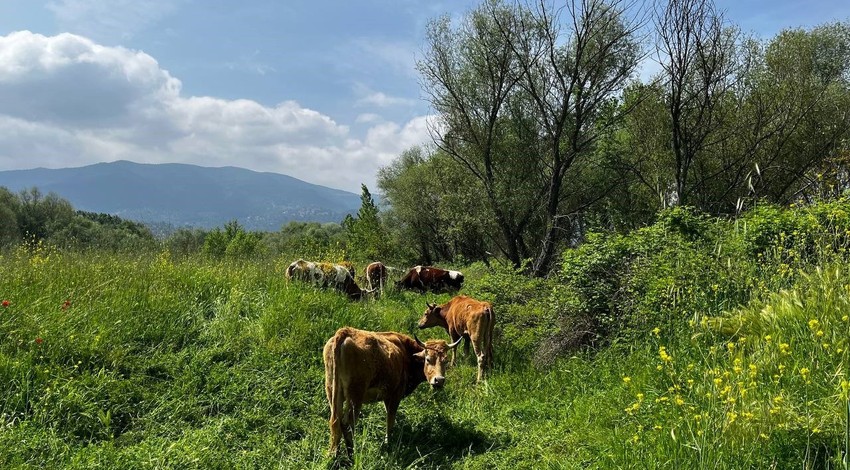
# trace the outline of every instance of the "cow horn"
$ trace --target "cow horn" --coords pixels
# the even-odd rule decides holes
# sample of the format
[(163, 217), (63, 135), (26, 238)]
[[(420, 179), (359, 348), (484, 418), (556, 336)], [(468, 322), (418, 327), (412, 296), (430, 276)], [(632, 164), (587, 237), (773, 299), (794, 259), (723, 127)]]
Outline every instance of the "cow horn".
[(416, 336), (415, 332), (413, 332), (414, 340), (415, 338), (416, 343), (424, 348), (427, 346)]
[(452, 349), (458, 346), (463, 339), (464, 337), (461, 335), (459, 339), (453, 343), (452, 343), (448, 345), (448, 349)]
[(437, 306), (436, 304), (432, 304), (426, 301), (426, 306), (430, 309), (432, 309), (436, 307)]

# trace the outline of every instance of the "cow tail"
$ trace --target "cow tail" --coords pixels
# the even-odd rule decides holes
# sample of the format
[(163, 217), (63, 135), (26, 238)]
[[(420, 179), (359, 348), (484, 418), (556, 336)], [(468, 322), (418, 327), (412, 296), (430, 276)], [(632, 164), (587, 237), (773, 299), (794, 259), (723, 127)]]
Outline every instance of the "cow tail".
[(330, 400), (332, 425), (338, 433), (343, 433), (342, 422), (344, 403), (344, 397), (341, 389), (342, 385), (338, 375), (338, 364), (340, 360), (340, 355), (342, 344), (348, 337), (348, 331), (341, 331), (334, 337), (333, 350), (333, 359), (330, 372), (331, 374), (331, 395)]
[(488, 321), (486, 337), (487, 338), (486, 347), (487, 363), (488, 367), (493, 368), (493, 352), (492, 350), (493, 334), (495, 322), (495, 316), (492, 307), (487, 307), (487, 313)]

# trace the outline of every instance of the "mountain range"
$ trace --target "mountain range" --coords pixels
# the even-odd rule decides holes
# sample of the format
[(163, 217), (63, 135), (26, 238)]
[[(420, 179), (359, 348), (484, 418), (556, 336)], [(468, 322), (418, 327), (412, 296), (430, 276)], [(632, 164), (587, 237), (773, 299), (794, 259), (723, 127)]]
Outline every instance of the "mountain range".
[(356, 212), (361, 201), (357, 194), (310, 183), (282, 174), (255, 171), (234, 167), (213, 168), (186, 164), (143, 164), (126, 161), (117, 161), (73, 168), (16, 170), (0, 171), (0, 185), (14, 192), (36, 187), (44, 194), (52, 192), (67, 200), (78, 210), (116, 215), (123, 218), (151, 224), (167, 224), (177, 227), (213, 228), (236, 219), (245, 229), (274, 231), (290, 221), (340, 222), (347, 214)]

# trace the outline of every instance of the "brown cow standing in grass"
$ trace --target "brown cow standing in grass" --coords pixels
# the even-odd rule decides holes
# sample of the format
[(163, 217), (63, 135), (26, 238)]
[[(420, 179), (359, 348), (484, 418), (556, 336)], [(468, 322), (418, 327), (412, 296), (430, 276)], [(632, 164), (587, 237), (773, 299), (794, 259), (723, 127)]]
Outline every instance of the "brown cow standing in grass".
[[(368, 402), (383, 401), (387, 412), (387, 440), (393, 426), (397, 410), (402, 398), (412, 393), (419, 384), (426, 381), (436, 390), (445, 384), (445, 363), (447, 352), (458, 345), (459, 341), (449, 344), (442, 340), (430, 340), (425, 343), (402, 334), (393, 332), (372, 332), (343, 326), (325, 344), (323, 352), (325, 367), (325, 388), (331, 412), (329, 421), (331, 437), (330, 452), (337, 454), (341, 436), (345, 438), (347, 455), (351, 456), (353, 449), (352, 433), (356, 419), (363, 404)], [(347, 411), (342, 410), (347, 403)]]
[[(477, 382), (482, 381), (484, 369), (492, 366), (493, 357), (492, 348), (492, 341), (495, 318), (491, 304), (460, 295), (441, 305), (427, 303), (427, 308), (418, 323), (420, 329), (439, 326), (446, 329), (453, 342), (463, 338), (467, 339), (464, 345), (465, 353), (469, 354), (469, 345), (471, 341), (477, 359), (478, 369)], [(452, 352), (452, 366), (454, 363), (456, 352)]]

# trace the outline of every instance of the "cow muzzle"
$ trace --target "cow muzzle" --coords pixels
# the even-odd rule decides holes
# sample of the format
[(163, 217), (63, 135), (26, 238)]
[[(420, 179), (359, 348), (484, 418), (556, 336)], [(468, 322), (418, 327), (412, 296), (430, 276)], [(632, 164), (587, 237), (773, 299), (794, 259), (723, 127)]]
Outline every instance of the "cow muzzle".
[(430, 385), (435, 389), (440, 389), (444, 387), (445, 381), (446, 380), (444, 376), (436, 376), (431, 379)]

